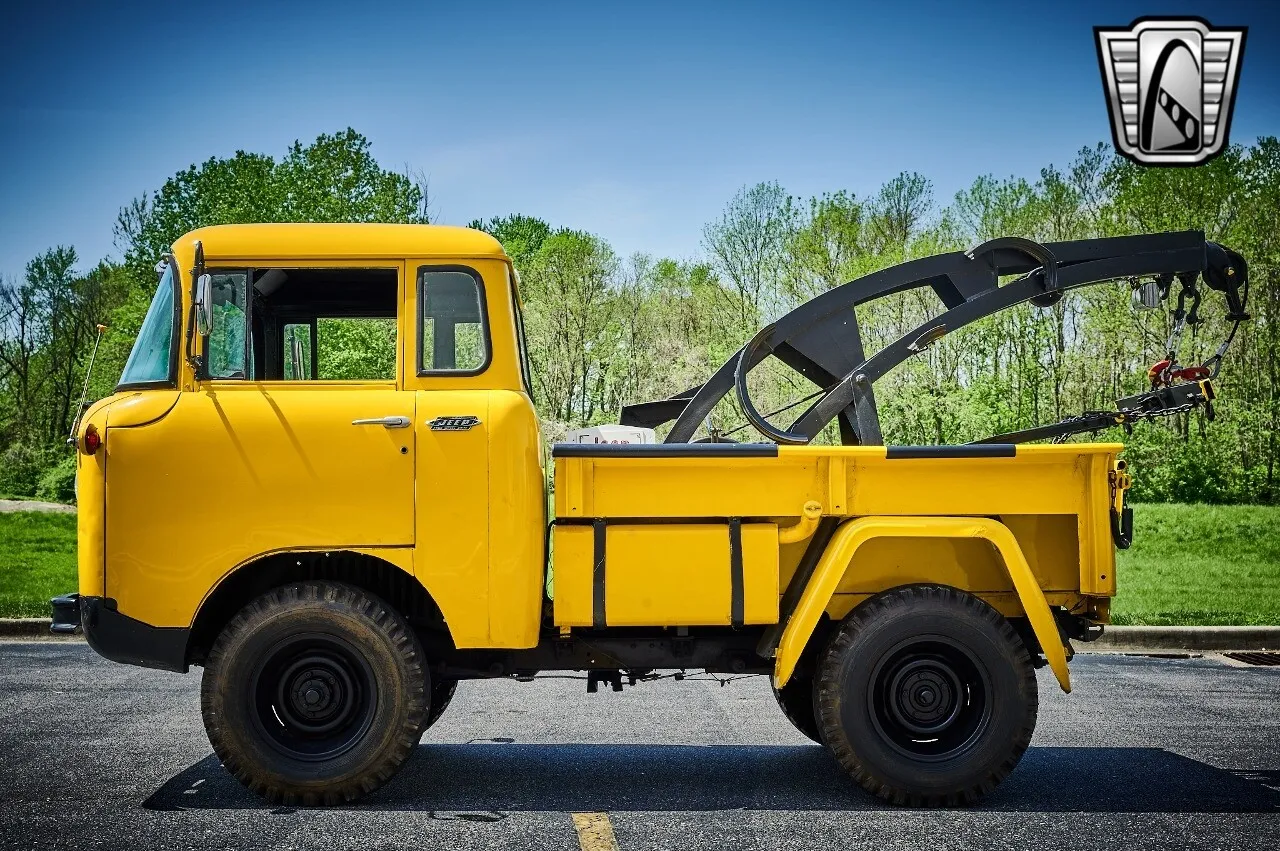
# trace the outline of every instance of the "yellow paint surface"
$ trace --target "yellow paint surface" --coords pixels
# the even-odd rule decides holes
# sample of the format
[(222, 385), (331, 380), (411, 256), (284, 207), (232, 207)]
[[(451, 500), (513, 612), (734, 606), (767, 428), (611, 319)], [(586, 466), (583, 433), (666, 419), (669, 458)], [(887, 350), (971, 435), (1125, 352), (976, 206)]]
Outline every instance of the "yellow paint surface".
[(618, 851), (619, 847), (610, 821), (606, 813), (573, 813), (572, 817), (575, 829), (578, 835), (581, 851)]

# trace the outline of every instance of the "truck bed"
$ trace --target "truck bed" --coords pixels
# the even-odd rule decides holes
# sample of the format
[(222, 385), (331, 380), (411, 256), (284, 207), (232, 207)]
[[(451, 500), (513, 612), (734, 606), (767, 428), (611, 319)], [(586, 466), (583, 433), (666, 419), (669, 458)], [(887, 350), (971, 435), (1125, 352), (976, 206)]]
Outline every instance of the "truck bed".
[[(1050, 606), (1084, 609), (1096, 620), (1107, 620), (1107, 599), (1116, 593), (1110, 520), (1112, 476), (1120, 444), (821, 447), (710, 443), (667, 445), (555, 445), (554, 618), (559, 627), (652, 626), (741, 626), (777, 623), (781, 612), (780, 602), (806, 551), (821, 544), (820, 534), (794, 543), (779, 542), (779, 530), (801, 523), (806, 502), (818, 502), (828, 530), (845, 519), (876, 516), (983, 517), (997, 519), (1012, 531)], [(864, 598), (886, 589), (919, 582), (951, 585), (980, 595), (1008, 617), (1020, 616), (1021, 604), (997, 552), (986, 539), (940, 538), (874, 539), (857, 552), (826, 613), (838, 619)]]

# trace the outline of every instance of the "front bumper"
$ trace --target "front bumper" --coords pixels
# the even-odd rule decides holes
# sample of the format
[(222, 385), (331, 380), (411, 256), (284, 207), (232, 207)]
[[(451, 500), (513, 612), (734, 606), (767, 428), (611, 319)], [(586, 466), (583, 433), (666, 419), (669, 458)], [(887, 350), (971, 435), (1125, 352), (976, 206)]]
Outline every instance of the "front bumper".
[(190, 630), (185, 628), (154, 627), (118, 612), (112, 598), (68, 594), (51, 599), (52, 615), (51, 631), (57, 634), (73, 634), (79, 629), (83, 631), (86, 641), (99, 655), (116, 662), (183, 673), (187, 672), (186, 652)]

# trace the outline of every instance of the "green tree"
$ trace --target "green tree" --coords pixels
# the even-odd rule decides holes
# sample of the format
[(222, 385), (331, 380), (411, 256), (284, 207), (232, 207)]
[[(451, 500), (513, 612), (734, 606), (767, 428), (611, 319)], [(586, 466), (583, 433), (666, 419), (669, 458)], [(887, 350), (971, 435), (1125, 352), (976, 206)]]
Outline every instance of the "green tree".
[(858, 264), (868, 255), (867, 213), (864, 205), (851, 193), (840, 191), (809, 199), (808, 208), (798, 221), (787, 246), (789, 295), (797, 301), (802, 301), (847, 282), (858, 275)]
[(562, 229), (548, 235), (524, 268), (522, 278), (527, 306), (527, 328), (535, 384), (545, 412), (561, 423), (591, 422), (597, 415), (607, 387), (608, 366), (612, 361), (618, 336), (613, 322), (616, 299), (615, 286), (619, 260), (606, 242), (582, 231)]
[(261, 222), (423, 222), (427, 191), (425, 183), (381, 167), (372, 155), (370, 142), (351, 128), (335, 134), (323, 134), (307, 146), (295, 141), (279, 162), (270, 156), (239, 151), (229, 158), (213, 158), (198, 166), (194, 165), (169, 178), (157, 192), (145, 193), (121, 210), (115, 229), (117, 247), (124, 253), (127, 266), (138, 280), (150, 282), (155, 262), (180, 235), (200, 227), (218, 224)]
[(870, 227), (878, 249), (882, 251), (903, 252), (912, 239), (916, 236), (933, 208), (933, 184), (924, 176), (914, 172), (902, 172), (883, 186), (871, 202)]
[(743, 188), (728, 203), (719, 219), (706, 225), (703, 231), (703, 244), (721, 275), (736, 288), (738, 295), (738, 316), (740, 328), (744, 334), (781, 306), (786, 270), (786, 248), (794, 230), (797, 214), (793, 200), (776, 181)]
[(523, 268), (539, 251), (552, 232), (550, 225), (538, 218), (521, 214), (514, 214), (506, 216), (491, 218), (487, 220), (474, 220), (467, 226), (489, 233), (499, 241), (517, 269)]
[(95, 327), (118, 300), (118, 279), (112, 266), (101, 264), (86, 275), (76, 272), (77, 254), (72, 247), (57, 246), (31, 259), (21, 280), (0, 282), (0, 435), (5, 447), (0, 464), (0, 491), (31, 495), (44, 469), (68, 433), (79, 408), (83, 373), (96, 331)]

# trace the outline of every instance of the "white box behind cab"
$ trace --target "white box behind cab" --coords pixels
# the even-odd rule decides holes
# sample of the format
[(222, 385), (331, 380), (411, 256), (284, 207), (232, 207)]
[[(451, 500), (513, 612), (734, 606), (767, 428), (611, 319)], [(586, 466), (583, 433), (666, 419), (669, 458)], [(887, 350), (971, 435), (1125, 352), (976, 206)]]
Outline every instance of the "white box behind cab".
[(656, 444), (656, 436), (653, 429), (615, 425), (602, 425), (593, 427), (574, 430), (567, 433), (564, 438), (565, 443), (595, 444)]

